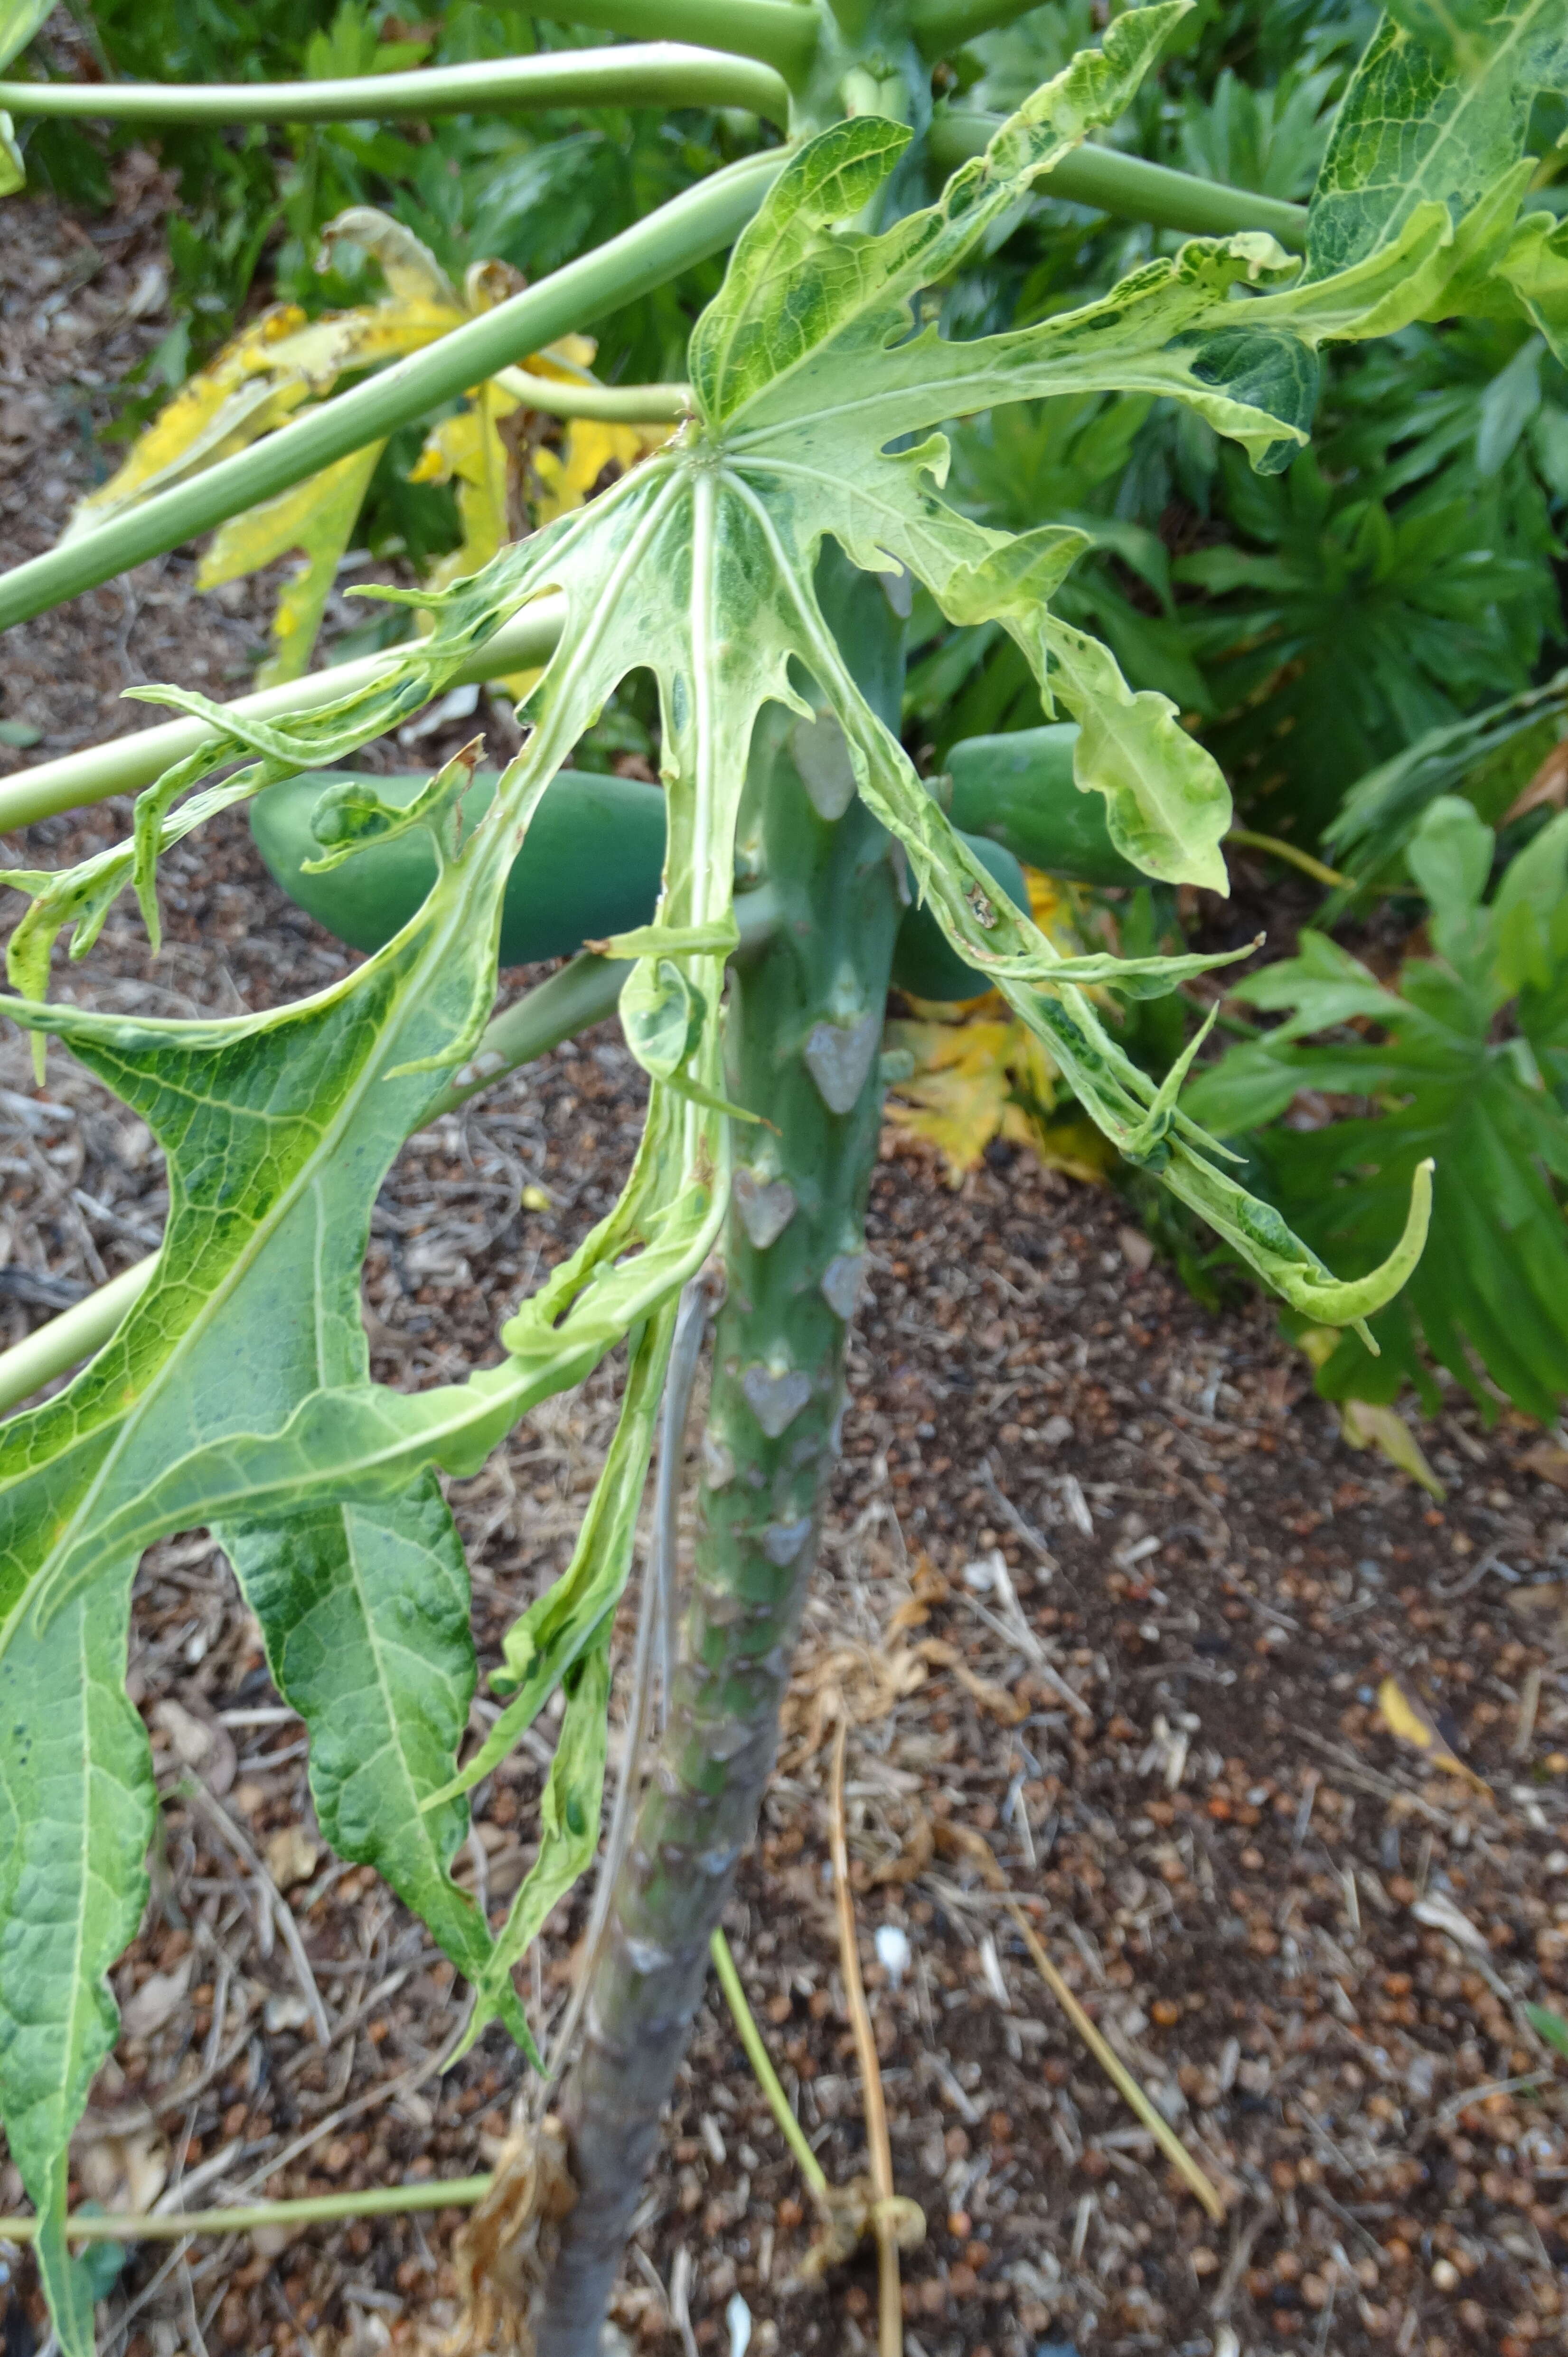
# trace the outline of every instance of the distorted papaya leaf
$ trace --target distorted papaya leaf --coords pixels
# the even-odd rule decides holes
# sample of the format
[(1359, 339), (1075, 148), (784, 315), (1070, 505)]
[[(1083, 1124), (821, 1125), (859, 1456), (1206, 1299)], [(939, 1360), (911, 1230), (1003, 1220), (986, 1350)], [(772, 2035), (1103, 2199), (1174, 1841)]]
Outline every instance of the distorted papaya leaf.
[[(433, 591), (477, 573), (510, 541), (579, 506), (667, 439), (673, 427), (574, 420), (560, 428), (553, 444), (540, 437), (555, 421), (528, 407), (515, 371), (504, 370), (471, 393), (467, 407), (432, 427), (409, 479), (454, 485), (462, 535), (459, 546), (437, 561), (426, 577)], [(529, 374), (592, 384), (593, 339), (570, 334), (527, 363)], [(500, 265), (484, 265), (470, 273), (465, 287), (476, 309), (507, 290), (483, 274)], [(532, 669), (505, 676), (497, 683), (516, 699), (525, 694), (539, 674)]]
[(1489, 1798), (1491, 1787), (1472, 1769), (1457, 1756), (1427, 1709), (1402, 1679), (1391, 1674), (1384, 1677), (1378, 1689), (1378, 1709), (1396, 1739), (1423, 1756), (1434, 1768), (1460, 1779)]

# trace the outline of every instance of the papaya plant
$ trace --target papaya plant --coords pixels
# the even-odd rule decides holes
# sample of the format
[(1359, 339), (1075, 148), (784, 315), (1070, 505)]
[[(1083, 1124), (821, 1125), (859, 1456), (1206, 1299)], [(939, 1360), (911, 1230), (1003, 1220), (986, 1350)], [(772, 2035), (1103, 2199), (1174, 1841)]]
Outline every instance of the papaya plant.
[[(727, 248), (724, 282), (693, 325), (678, 429), (606, 489), (442, 587), (375, 592), (430, 613), (428, 631), (368, 662), (225, 706), (177, 686), (147, 692), (182, 719), (27, 780), (0, 819), (142, 785), (129, 837), (68, 871), (10, 870), (30, 905), (10, 936), (8, 1014), (43, 1050), (57, 1042), (146, 1122), (167, 1155), (170, 1208), (164, 1246), (87, 1365), (5, 1426), (0, 1484), (0, 2108), (38, 2221), (38, 2264), (67, 2357), (91, 2349), (92, 2283), (70, 2258), (67, 2143), (116, 2027), (106, 1973), (139, 1922), (156, 1797), (145, 1735), (123, 1685), (132, 1579), (145, 1547), (193, 1524), (214, 1531), (263, 1631), (274, 1682), (306, 1722), (320, 1826), (345, 1857), (376, 1864), (472, 1986), (471, 2039), (494, 2020), (534, 2049), (513, 1972), (552, 1907), (592, 1865), (599, 1839), (611, 1648), (682, 1293), (712, 1259), (722, 1268), (693, 1573), (660, 1739), (582, 1989), (581, 2034), (559, 2101), (564, 2184), (533, 2155), (511, 2224), (541, 2357), (591, 2352), (739, 1857), (753, 1834), (838, 1443), (884, 1079), (879, 1053), (887, 983), (917, 920), (1010, 1008), (1122, 1157), (1144, 1166), (1305, 1317), (1362, 1333), (1419, 1260), (1431, 1192), (1423, 1164), (1384, 1261), (1343, 1282), (1239, 1180), (1177, 1100), (1191, 1050), (1157, 1082), (1123, 1052), (1100, 1013), (1101, 993), (1164, 993), (1219, 960), (1064, 949), (1032, 920), (1002, 855), (1099, 809), (1110, 854), (1145, 877), (1225, 889), (1226, 783), (1164, 694), (1129, 689), (1109, 648), (1051, 605), (1089, 536), (1047, 516), (1008, 535), (946, 500), (944, 422), (1014, 402), (1128, 393), (1178, 404), (1274, 472), (1309, 438), (1321, 349), (1474, 307), (1563, 335), (1568, 256), (1554, 214), (1522, 212), (1534, 99), (1564, 87), (1568, 19), (1559, 0), (1385, 16), (1339, 106), (1310, 210), (1146, 165), (1096, 138), (1131, 102), (1191, 0), (1129, 7), (1004, 119), (932, 124), (929, 68), (1012, 2), (660, 0), (656, 28), (707, 47), (572, 50), (570, 69), (628, 103), (711, 89), (719, 49), (767, 70), (784, 134), (532, 286), (0, 579), (5, 625), (236, 517)], [(539, 947), (509, 897), (514, 869), (544, 897), (596, 823), (568, 761), (630, 673), (650, 673), (660, 708), (661, 866), (632, 827), (585, 938), (650, 1088), (642, 1142), (616, 1207), (499, 1326), (500, 1361), (411, 1397), (372, 1381), (358, 1294), (372, 1202), (405, 1136), (520, 1051), (518, 1009), (489, 1027), (499, 956)], [(157, 942), (159, 853), (215, 812), (247, 800), (273, 865), (372, 953), (315, 997), (264, 1014), (195, 1021), (113, 1017), (48, 996), (55, 944), (81, 955), (127, 888)], [(440, 1478), (472, 1476), (521, 1416), (625, 1349), (621, 1415), (569, 1566), (505, 1637), (489, 1737), (458, 1761), (474, 1670), (463, 1556)], [(998, 624), (1026, 658), (1045, 705), (1078, 723), (1070, 766), (1022, 811), (1017, 776), (963, 773), (962, 830), (899, 742), (905, 622), (913, 590), (963, 630)], [(938, 299), (1043, 186), (1198, 235), (1149, 258), (1105, 295), (972, 339), (941, 332)], [(515, 670), (529, 633), (544, 666), (521, 709), (522, 749), (480, 791), (478, 745), (402, 787), (342, 766), (462, 678)], [(452, 1881), (467, 1795), (560, 1693), (535, 1866), (496, 1925)], [(252, 107), (418, 113), (420, 72), (246, 101)], [(115, 110), (222, 119), (232, 91), (114, 91)], [(559, 54), (510, 69), (504, 103), (562, 102)], [(101, 109), (102, 91), (12, 82), (0, 106)], [(637, 36), (656, 22), (645, 0), (575, 0), (574, 15)], [(968, 152), (929, 198), (929, 158)]]

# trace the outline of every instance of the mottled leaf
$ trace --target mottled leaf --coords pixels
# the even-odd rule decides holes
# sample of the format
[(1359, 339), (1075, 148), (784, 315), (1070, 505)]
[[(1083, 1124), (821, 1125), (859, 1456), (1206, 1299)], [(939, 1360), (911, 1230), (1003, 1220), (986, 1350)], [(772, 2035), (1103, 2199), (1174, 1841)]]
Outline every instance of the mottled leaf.
[(1539, 91), (1568, 87), (1568, 19), (1559, 0), (1507, 0), (1502, 7), (1441, 7), (1424, 1), (1385, 15), (1341, 102), (1310, 210), (1307, 277), (1324, 280), (1389, 248), (1423, 208), (1440, 205), (1455, 226), (1481, 204), (1522, 153), (1531, 102)]

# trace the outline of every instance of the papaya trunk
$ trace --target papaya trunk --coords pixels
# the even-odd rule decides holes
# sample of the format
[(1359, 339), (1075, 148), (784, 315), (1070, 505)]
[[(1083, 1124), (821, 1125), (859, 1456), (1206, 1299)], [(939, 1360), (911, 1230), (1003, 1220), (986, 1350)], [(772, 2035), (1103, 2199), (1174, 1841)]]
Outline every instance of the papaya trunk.
[[(665, 1733), (622, 1875), (585, 2011), (584, 2044), (563, 2098), (577, 2198), (544, 2296), (538, 2357), (596, 2357), (606, 2306), (704, 1980), (710, 1935), (728, 1899), (740, 1854), (754, 1835), (838, 1443), (848, 1329), (863, 1265), (864, 1216), (881, 1113), (878, 1061), (885, 996), (901, 906), (886, 836), (853, 794), (847, 754), (835, 723), (799, 721), (775, 708), (764, 716), (753, 759), (753, 845), (780, 900), (781, 920), (768, 945), (735, 970), (728, 1040), (730, 1093), (771, 1124), (737, 1132), (740, 1164), (725, 1240), (726, 1297), (716, 1324), (693, 1579)], [(897, 726), (899, 677), (896, 629), (877, 582), (842, 583), (824, 566), (823, 595), (866, 692)]]

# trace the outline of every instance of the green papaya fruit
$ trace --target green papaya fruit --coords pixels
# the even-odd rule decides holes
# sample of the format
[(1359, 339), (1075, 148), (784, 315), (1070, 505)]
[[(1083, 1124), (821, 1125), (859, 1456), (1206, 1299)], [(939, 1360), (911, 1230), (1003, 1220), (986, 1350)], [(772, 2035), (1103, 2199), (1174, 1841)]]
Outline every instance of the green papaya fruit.
[[(500, 963), (504, 967), (575, 952), (586, 939), (633, 929), (653, 918), (665, 850), (665, 805), (659, 788), (617, 776), (562, 770), (548, 787), (531, 823), (525, 850), (512, 868), (503, 907)], [(326, 874), (303, 872), (323, 848), (311, 831), (311, 816), (325, 787), (346, 782), (349, 772), (313, 770), (269, 788), (251, 803), (251, 829), (264, 863), (282, 890), (337, 937), (368, 952), (389, 940), (417, 909), (435, 878), (435, 852), (423, 827), (364, 850)], [(427, 782), (428, 771), (380, 776), (371, 781), (384, 802), (404, 804)], [(465, 823), (476, 823), (493, 798), (499, 772), (481, 770), (465, 797)]]
[[(959, 955), (944, 937), (929, 906), (916, 904), (906, 912), (896, 942), (891, 978), (897, 987), (918, 998), (939, 1003), (979, 997), (990, 985), (986, 979)], [(1027, 888), (1018, 861), (1004, 845), (968, 834), (963, 840), (986, 870), (1024, 912), (1029, 909)]]
[(1079, 732), (1076, 724), (1058, 724), (1033, 729), (960, 740), (950, 749), (947, 765), (953, 785), (949, 814), (956, 828), (1004, 846), (1015, 858), (1053, 876), (1098, 885), (1134, 885), (1149, 879), (1117, 850), (1110, 835), (1102, 796), (1079, 791), (1073, 780), (1073, 757)]
[[(503, 905), (500, 963), (504, 967), (574, 953), (585, 941), (648, 923), (655, 911), (665, 847), (665, 802), (658, 788), (609, 775), (562, 770), (546, 789), (529, 829), (526, 850), (513, 866)], [(338, 938), (366, 952), (381, 947), (414, 913), (435, 878), (435, 846), (423, 828), (368, 847), (325, 874), (306, 871), (322, 849), (310, 823), (324, 789), (348, 781), (349, 771), (311, 771), (265, 790), (251, 805), (252, 833), (268, 871), (284, 892)], [(929, 909), (911, 908), (900, 931), (893, 972), (897, 986), (927, 1000), (948, 1001), (977, 996), (986, 985), (945, 942)], [(1026, 889), (1017, 859), (1004, 845), (975, 834), (970, 845), (1004, 889), (1026, 909)], [(426, 771), (380, 776), (371, 781), (385, 802), (406, 803), (427, 781)], [(493, 798), (499, 772), (478, 771), (465, 799), (466, 823), (474, 824)]]

